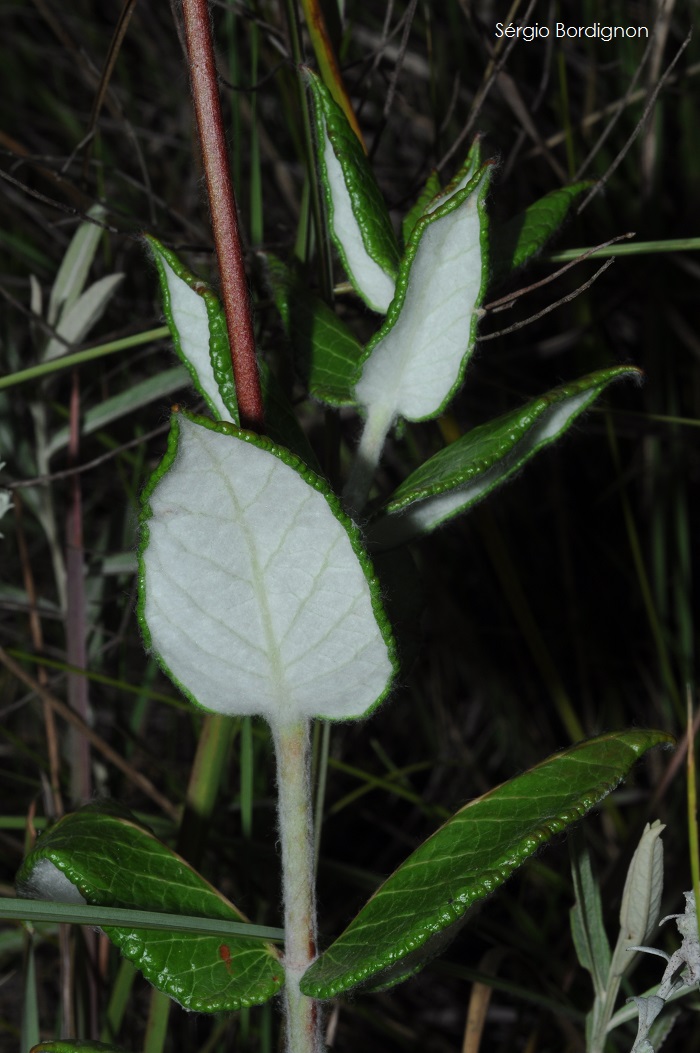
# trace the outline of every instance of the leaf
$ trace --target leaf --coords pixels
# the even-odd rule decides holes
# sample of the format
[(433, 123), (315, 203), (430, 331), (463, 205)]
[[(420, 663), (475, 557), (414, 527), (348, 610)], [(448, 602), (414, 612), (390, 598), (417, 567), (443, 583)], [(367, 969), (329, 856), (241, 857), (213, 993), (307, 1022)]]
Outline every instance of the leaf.
[(436, 170), (432, 170), (429, 174), (425, 184), (414, 204), (405, 216), (402, 223), (402, 229), (403, 243), (407, 244), (419, 219), (424, 215), (427, 207), (433, 199), (439, 195), (442, 189), (439, 175)]
[[(159, 270), (166, 314), (177, 352), (188, 370), (189, 378), (204, 399), (213, 418), (237, 424), (239, 419), (225, 314), (218, 298), (205, 283), (191, 275), (174, 254), (149, 237)], [(314, 469), (318, 467), (317, 460), (287, 398), (265, 361), (261, 359), (259, 366), (267, 432), (272, 439), (288, 447)]]
[(413, 853), (401, 866), (385, 881), (345, 931), (304, 974), (300, 987), (307, 996), (327, 999), (367, 981), (381, 981), (381, 972), (399, 965), (444, 930), (463, 919), (468, 909), (488, 896), (544, 844), (582, 816), (611, 791), (627, 773), (636, 759), (652, 746), (673, 741), (665, 732), (635, 730), (601, 736), (558, 754), (466, 805)]
[(326, 484), (289, 452), (254, 434), (178, 413), (173, 419), (167, 454), (145, 491), (140, 562), (140, 618), (148, 646), (153, 648), (163, 668), (192, 702), (216, 713), (263, 715), (274, 725), (312, 716), (343, 720), (364, 715), (386, 696), (393, 673), (394, 644), (380, 601), (378, 585), (355, 528)]
[[(103, 277), (94, 283), (73, 302), (64, 306), (56, 331), (69, 345), (79, 343), (102, 316), (118, 285), (122, 280), (123, 274), (118, 273)], [(66, 343), (53, 337), (48, 341), (44, 354), (44, 361), (48, 361), (66, 353)]]
[[(24, 863), (17, 877), (19, 893), (39, 898), (59, 898), (57, 892), (94, 905), (138, 908), (244, 922), (244, 916), (182, 859), (134, 821), (102, 806), (89, 806), (58, 821), (39, 841)], [(268, 1001), (283, 985), (283, 971), (274, 946), (246, 938), (232, 937), (224, 944), (218, 936), (183, 935), (167, 931), (105, 926), (106, 935), (152, 984), (188, 1009), (205, 1012), (228, 1011)]]
[(207, 284), (194, 276), (181, 262), (176, 255), (151, 236), (147, 236), (160, 279), (165, 314), (177, 353), (189, 371), (194, 385), (204, 399), (214, 419), (238, 423), (239, 418), (225, 316), (219, 300)]
[[(49, 325), (55, 326), (62, 313), (76, 301), (82, 292), (103, 231), (97, 223), (83, 222), (78, 227), (63, 258), (55, 279), (49, 299), (47, 318)], [(93, 205), (87, 214), (97, 220), (102, 220), (106, 214), (101, 205)]]
[(665, 1004), (664, 999), (654, 996), (647, 998), (633, 996), (630, 1000), (635, 1003), (639, 1014), (638, 1031), (631, 1053), (654, 1053), (654, 1048), (648, 1039), (649, 1032), (657, 1017), (663, 1009)]
[(681, 1015), (681, 1011), (678, 1007), (670, 1010), (667, 1007), (662, 1016), (657, 1017), (653, 1022), (648, 1032), (647, 1036), (653, 1050), (660, 1051), (669, 1036), (671, 1031)]
[(520, 267), (538, 252), (563, 223), (574, 201), (591, 185), (590, 181), (584, 181), (550, 192), (492, 233), (491, 245), (492, 267), (492, 280), (494, 284), (506, 277), (512, 271)]
[(576, 903), (569, 913), (572, 933), (579, 963), (591, 974), (597, 999), (603, 996), (606, 990), (611, 959), (611, 951), (603, 922), (602, 905), (599, 886), (593, 875), (589, 852), (582, 838), (575, 837), (572, 855), (572, 873)]
[(344, 113), (336, 103), (323, 83), (311, 70), (305, 70), (306, 78), (313, 97), (319, 173), (329, 219), (330, 232), (349, 278), (357, 292), (373, 310), (385, 314), (394, 295), (395, 281), (399, 263), (399, 250), (387, 208), (368, 160)]
[(332, 406), (354, 405), (354, 388), (359, 376), (359, 364), (363, 349), (352, 332), (321, 298), (314, 295), (291, 269), (270, 253), (264, 259), (268, 281), (286, 332), (292, 346), (296, 365), (309, 393), (313, 398)]
[(652, 824), (647, 823), (628, 869), (620, 911), (620, 933), (613, 957), (611, 975), (622, 976), (634, 959), (628, 949), (645, 943), (650, 939), (659, 919), (663, 886), (663, 844), (660, 837), (666, 826), (657, 820)]
[(519, 408), (474, 429), (436, 454), (405, 479), (389, 499), (369, 532), (369, 540), (378, 546), (392, 545), (432, 531), (455, 516), (463, 513), (513, 476), (537, 453), (560, 438), (611, 382), (621, 377), (641, 377), (640, 371), (632, 367), (612, 367), (589, 375), (556, 388)]
[(477, 314), (487, 283), (487, 221), (484, 202), (489, 180), (489, 164), (472, 176), (472, 154), (456, 178), (434, 202), (415, 227), (401, 264), (396, 293), (383, 326), (366, 349), (362, 375), (356, 387), (357, 400), (368, 413), (367, 430), (385, 431), (398, 416), (414, 421), (430, 419), (441, 413), (460, 384), (476, 338)]

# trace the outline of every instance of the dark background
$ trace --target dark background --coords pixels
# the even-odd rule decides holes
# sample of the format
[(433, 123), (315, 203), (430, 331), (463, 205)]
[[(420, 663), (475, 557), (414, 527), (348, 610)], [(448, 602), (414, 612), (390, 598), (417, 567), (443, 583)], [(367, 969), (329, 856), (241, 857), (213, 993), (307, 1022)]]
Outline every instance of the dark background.
[[(488, 203), (494, 228), (548, 192), (579, 178), (606, 182), (530, 267), (489, 291), (490, 300), (555, 272), (548, 252), (595, 245), (631, 231), (639, 251), (620, 257), (586, 292), (516, 332), (480, 344), (451, 413), (464, 431), (564, 381), (609, 365), (634, 364), (644, 370), (645, 384), (617, 383), (565, 439), (485, 504), (416, 546), (411, 557), (421, 584), (420, 648), (392, 698), (370, 722), (333, 729), (319, 875), (321, 926), (325, 941), (341, 930), (372, 889), (437, 825), (440, 808), (452, 809), (571, 742), (569, 712), (588, 735), (635, 725), (684, 732), (686, 697), (695, 698), (693, 566), (698, 514), (698, 246), (667, 252), (663, 243), (699, 234), (700, 144), (697, 39), (679, 55), (698, 12), (698, 3), (534, 3), (529, 22), (647, 26), (653, 39), (499, 41), (493, 34), (508, 5), (453, 1), (372, 5), (348, 1), (342, 21), (336, 4), (324, 5), (342, 67), (382, 188), (398, 223), (434, 167), (448, 180), (480, 131), (485, 155), (498, 159)], [(90, 278), (123, 271), (125, 279), (85, 346), (161, 325), (157, 280), (138, 236), (147, 230), (174, 247), (202, 277), (214, 276), (211, 237), (182, 48), (168, 3), (136, 3), (96, 122), (91, 119), (121, 4), (24, 0), (0, 5), (0, 265), (2, 373), (12, 373), (38, 362), (44, 337), (30, 322), (30, 274), (47, 295), (79, 218), (97, 200), (107, 208), (105, 233)], [(148, 695), (175, 693), (143, 651), (134, 612), (137, 498), (163, 451), (169, 404), (193, 396), (183, 389), (134, 406), (81, 441), (74, 464), (101, 463), (80, 474), (87, 608), (62, 611), (50, 550), (64, 551), (74, 475), (19, 489), (23, 514), (3, 518), (0, 554), (0, 639), (15, 655), (42, 652), (50, 688), (65, 698), (68, 625), (85, 634), (88, 668), (111, 682), (90, 681), (89, 701), (98, 732), (180, 804), (201, 718)], [(341, 1004), (335, 1050), (459, 1050), (472, 978), (491, 947), (503, 950), (483, 1050), (582, 1050), (583, 1018), (591, 999), (590, 980), (577, 965), (567, 925), (572, 896), (564, 842), (532, 863), (488, 904), (441, 960), (397, 990)], [(259, 2), (212, 7), (238, 200), (247, 241), (259, 346), (297, 404), (301, 420), (322, 457), (325, 413), (306, 401), (288, 366), (281, 330), (252, 256), (260, 247), (290, 258), (298, 234), (304, 175), (301, 125), (284, 4)], [(665, 912), (677, 910), (690, 884), (683, 773), (664, 779), (671, 757), (656, 753), (642, 764), (609, 806), (587, 824), (612, 940), (625, 868), (645, 820), (667, 822)], [(243, 838), (237, 737), (202, 867), (256, 922), (279, 923), (273, 777), (266, 729), (254, 726), (253, 826)], [(23, 822), (30, 808), (49, 816), (47, 737), (40, 704), (10, 673), (0, 670), (2, 892), (8, 896), (23, 853)], [(73, 378), (65, 371), (0, 392), (0, 483), (7, 485), (71, 467), (65, 446), (43, 467), (31, 404), (41, 404), (51, 437), (66, 425)], [(166, 339), (93, 361), (78, 372), (82, 414), (174, 365)], [(268, 1009), (231, 1019), (220, 1039), (208, 1019), (172, 1013), (168, 1050), (277, 1048)], [(1, 932), (0, 1049), (17, 1049), (22, 983), (21, 931), (8, 925)], [(587, 260), (481, 325), (483, 336), (536, 314), (590, 280), (601, 261)], [(444, 442), (435, 422), (408, 427), (388, 450), (379, 483), (387, 490)], [(47, 1038), (60, 1028), (56, 936), (50, 931), (39, 949), (39, 1006)], [(99, 762), (92, 787), (147, 815), (167, 841), (175, 835), (123, 775)], [(141, 1049), (149, 989), (138, 980), (120, 1043)], [(60, 726), (62, 795), (70, 803), (77, 756)], [(376, 321), (346, 295), (339, 308), (362, 336), (372, 334)], [(674, 1032), (675, 1051), (697, 1048), (690, 1012)], [(336, 437), (344, 460), (358, 423), (345, 411)], [(636, 993), (659, 980), (662, 966), (654, 960), (633, 977)], [(102, 962), (103, 1006), (117, 961)], [(393, 779), (415, 802), (370, 781)], [(41, 508), (57, 525), (54, 543), (39, 519)]]

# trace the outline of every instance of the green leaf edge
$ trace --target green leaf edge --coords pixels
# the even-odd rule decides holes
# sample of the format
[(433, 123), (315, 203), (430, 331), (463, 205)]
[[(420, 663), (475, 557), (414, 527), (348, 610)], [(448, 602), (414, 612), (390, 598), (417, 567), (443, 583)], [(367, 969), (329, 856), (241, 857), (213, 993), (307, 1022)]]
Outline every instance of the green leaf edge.
[(187, 368), (195, 388), (205, 401), (214, 419), (219, 413), (200, 386), (197, 371), (184, 352), (172, 312), (170, 293), (161, 257), (165, 259), (176, 275), (204, 300), (209, 326), (209, 353), (213, 374), (223, 401), (235, 422), (240, 423), (226, 319), (221, 303), (211, 287), (192, 273), (182, 262), (175, 253), (151, 235), (146, 234), (144, 238), (149, 247), (158, 272), (161, 290), (163, 309), (177, 355)]
[[(471, 430), (460, 439), (439, 451), (404, 480), (378, 512), (376, 516), (397, 514), (416, 503), (452, 490), (479, 477), (496, 466), (502, 458), (513, 452), (526, 436), (529, 429), (553, 406), (582, 392), (585, 387), (590, 384), (590, 395), (557, 434), (541, 441), (526, 455), (514, 463), (507, 473), (479, 496), (478, 501), (488, 496), (496, 486), (500, 485), (517, 473), (532, 456), (558, 440), (561, 436), (590, 406), (612, 381), (624, 377), (635, 377), (641, 380), (643, 373), (638, 367), (620, 366), (593, 373), (548, 391), (520, 407)], [(517, 439), (511, 444), (500, 448), (491, 460), (482, 459), (475, 465), (469, 465), (439, 483), (411, 488), (411, 479), (432, 463), (437, 463), (449, 453), (453, 456), (455, 448), (461, 442), (471, 439), (481, 429), (487, 429), (500, 420), (530, 408), (532, 415), (524, 425), (519, 421), (520, 432)], [(455, 509), (431, 526), (431, 531), (455, 516), (459, 515), (463, 509)], [(571, 391), (579, 384), (581, 392)]]
[(437, 170), (432, 168), (414, 203), (404, 217), (402, 223), (402, 233), (404, 245), (407, 244), (418, 220), (422, 217), (428, 205), (438, 196), (442, 193), (442, 187)]
[(248, 443), (274, 456), (296, 472), (309, 485), (324, 497), (333, 515), (345, 530), (369, 587), (372, 611), (387, 649), (392, 671), (385, 688), (372, 705), (359, 716), (340, 718), (318, 714), (316, 718), (335, 723), (363, 719), (381, 705), (391, 691), (394, 678), (399, 670), (399, 660), (392, 630), (381, 599), (381, 585), (363, 543), (360, 531), (344, 510), (340, 501), (323, 478), (316, 473), (297, 455), (266, 437), (240, 428), (227, 422), (215, 422), (180, 409), (177, 413), (173, 413), (166, 451), (162, 460), (151, 476), (141, 495), (141, 510), (139, 516), (140, 540), (137, 552), (138, 574), (138, 588), (137, 617), (147, 651), (153, 655), (163, 671), (189, 702), (199, 709), (209, 712), (170, 670), (167, 664), (154, 647), (145, 616), (146, 589), (144, 560), (149, 541), (148, 521), (153, 514), (150, 504), (150, 498), (156, 486), (172, 466), (176, 458), (180, 428), (178, 419), (181, 415), (193, 423)]
[(438, 171), (434, 168), (429, 174), (427, 180), (416, 201), (404, 218), (402, 226), (402, 231), (405, 245), (407, 245), (418, 221), (427, 213), (429, 209), (434, 210), (442, 199), (449, 198), (454, 195), (456, 186), (469, 172), (476, 174), (481, 167), (481, 153), (482, 137), (479, 133), (473, 141), (466, 158), (458, 172), (444, 188), (441, 184)]
[(436, 410), (424, 416), (410, 419), (419, 422), (432, 420), (441, 415), (463, 383), (465, 372), (477, 341), (478, 309), (487, 291), (489, 279), (489, 252), (488, 219), (485, 208), (485, 199), (488, 192), (491, 172), (495, 163), (491, 159), (481, 167), (461, 190), (454, 193), (452, 189), (471, 168), (474, 146), (464, 164), (450, 184), (437, 197), (451, 195), (445, 203), (419, 219), (414, 228), (402, 259), (396, 285), (396, 291), (381, 328), (369, 342), (359, 362), (360, 369), (371, 355), (376, 345), (387, 335), (397, 322), (406, 299), (411, 267), (419, 246), (420, 240), (427, 226), (458, 208), (478, 188), (477, 208), (480, 224), (479, 240), (481, 251), (481, 282), (477, 300), (474, 306), (468, 342), (454, 382), (444, 399)]
[[(330, 947), (317, 958), (301, 979), (300, 988), (303, 994), (318, 999), (329, 999), (362, 983), (370, 977), (377, 975), (426, 943), (436, 933), (461, 920), (473, 905), (488, 896), (507, 881), (512, 874), (542, 846), (573, 823), (578, 821), (616, 787), (628, 773), (634, 763), (649, 749), (664, 744), (675, 745), (675, 737), (666, 732), (653, 730), (632, 730), (626, 732), (610, 733), (587, 740), (575, 747), (555, 753), (522, 774), (527, 775), (565, 755), (573, 753), (576, 749), (594, 745), (609, 740), (616, 740), (629, 747), (633, 755), (626, 767), (616, 770), (608, 781), (587, 796), (582, 792), (579, 805), (569, 813), (542, 821), (536, 833), (531, 834), (516, 860), (512, 855), (499, 866), (486, 872), (481, 882), (475, 885), (468, 896), (458, 897), (434, 912), (433, 917), (422, 921), (420, 930), (407, 935), (397, 949), (393, 946), (388, 960), (375, 959), (372, 964), (345, 971), (345, 975), (330, 982), (314, 981), (314, 973), (318, 972), (326, 954), (351, 930), (364, 908)], [(521, 776), (517, 776), (475, 799), (460, 809), (402, 862), (373, 895), (372, 899), (421, 851), (428, 842), (434, 839), (460, 815)], [(635, 735), (640, 739), (639, 743), (628, 740)]]
[[(314, 103), (313, 112), (318, 142), (317, 163), (322, 175), (321, 182), (328, 215), (331, 220), (334, 213), (332, 198), (328, 185), (328, 176), (321, 146), (327, 135), (343, 173), (352, 211), (359, 229), (367, 255), (391, 278), (396, 278), (400, 263), (400, 251), (385, 201), (368, 160), (342, 109), (336, 103), (319, 77), (307, 67), (304, 73), (311, 90)], [(375, 217), (381, 217), (378, 222), (371, 224), (378, 228), (382, 244), (373, 237), (364, 204), (369, 196), (376, 210)], [(331, 221), (331, 234), (347, 274), (355, 285), (342, 245), (333, 233)], [(350, 146), (351, 156), (347, 154), (344, 143)]]

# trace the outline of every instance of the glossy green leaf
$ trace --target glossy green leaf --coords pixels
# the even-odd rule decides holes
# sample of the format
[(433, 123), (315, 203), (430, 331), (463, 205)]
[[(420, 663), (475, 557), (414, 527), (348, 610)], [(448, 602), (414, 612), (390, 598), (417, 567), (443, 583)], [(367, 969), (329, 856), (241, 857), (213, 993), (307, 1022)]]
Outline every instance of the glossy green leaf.
[(384, 971), (398, 968), (408, 960), (411, 971), (418, 967), (418, 951), (431, 955), (431, 941), (463, 919), (468, 910), (504, 883), (512, 873), (554, 836), (579, 819), (617, 786), (636, 760), (650, 747), (673, 741), (665, 732), (635, 730), (601, 736), (558, 754), (466, 805), (412, 854), (377, 891), (344, 932), (305, 973), (300, 986), (306, 995), (326, 999), (365, 982), (381, 983)]
[(621, 377), (640, 377), (640, 372), (633, 367), (614, 367), (602, 370), (556, 388), (519, 408), (474, 429), (432, 457), (406, 479), (391, 496), (369, 532), (371, 542), (383, 546), (396, 544), (433, 530), (455, 516), (464, 512), (513, 476), (539, 451), (556, 441), (592, 403), (611, 382)]
[(398, 416), (415, 421), (429, 419), (441, 413), (461, 383), (466, 364), (475, 344), (479, 307), (486, 288), (488, 254), (485, 200), (490, 174), (490, 164), (473, 174), (473, 152), (453, 182), (432, 203), (416, 225), (403, 258), (395, 296), (382, 328), (369, 344), (355, 395), (368, 414), (367, 432), (385, 433)]
[(308, 69), (305, 75), (313, 97), (319, 172), (327, 209), (331, 234), (348, 276), (357, 292), (373, 310), (385, 313), (393, 297), (399, 262), (399, 250), (387, 208), (368, 159), (342, 110), (335, 102), (320, 78)]
[[(130, 907), (245, 922), (244, 916), (182, 859), (135, 822), (111, 809), (107, 812), (94, 805), (60, 819), (39, 841), (24, 863), (17, 877), (19, 894), (35, 898), (47, 898), (114, 907)], [(268, 1001), (283, 985), (283, 973), (276, 948), (258, 940), (234, 937), (223, 943), (220, 936), (187, 936), (169, 931), (105, 926), (106, 935), (152, 984), (189, 1009), (206, 1012), (231, 1010)]]
[(332, 406), (352, 405), (355, 401), (354, 388), (359, 376), (359, 364), (363, 348), (352, 332), (321, 298), (313, 294), (293, 271), (270, 254), (265, 259), (267, 277), (286, 332), (292, 346), (297, 369), (312, 397)]
[(209, 286), (190, 272), (173, 252), (149, 235), (146, 240), (150, 246), (160, 279), (164, 310), (176, 351), (190, 373), (193, 383), (204, 399), (213, 418), (238, 424), (239, 420), (225, 315), (219, 300)]
[(347, 720), (363, 715), (385, 698), (394, 673), (394, 646), (372, 567), (362, 549), (359, 533), (326, 483), (289, 452), (252, 433), (180, 414), (174, 416), (167, 454), (145, 491), (140, 567), (140, 616), (147, 644), (153, 648), (163, 668), (192, 702), (217, 713), (264, 716), (273, 726), (312, 716)]
[(541, 249), (563, 223), (573, 203), (591, 184), (587, 180), (550, 192), (502, 226), (493, 231), (491, 245), (492, 267), (492, 281), (497, 282), (522, 265)]

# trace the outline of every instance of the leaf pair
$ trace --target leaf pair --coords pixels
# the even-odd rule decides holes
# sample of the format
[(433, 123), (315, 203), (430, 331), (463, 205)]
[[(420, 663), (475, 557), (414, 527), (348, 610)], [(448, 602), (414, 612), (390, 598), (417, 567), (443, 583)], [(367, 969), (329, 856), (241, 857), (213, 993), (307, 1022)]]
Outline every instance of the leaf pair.
[[(68, 345), (79, 343), (101, 317), (124, 274), (118, 273), (103, 277), (85, 289), (84, 288), (103, 231), (99, 223), (106, 214), (101, 206), (94, 206), (87, 214), (98, 222), (84, 222), (77, 230), (64, 257), (51, 291), (45, 319), (55, 331), (55, 335), (48, 340), (42, 354), (43, 361), (48, 361), (64, 353)], [(41, 291), (36, 280), (32, 276), (32, 312), (39, 316), (42, 312)]]
[(367, 416), (357, 467), (358, 477), (350, 480), (346, 497), (349, 506), (358, 512), (364, 503), (366, 482), (379, 458), (386, 434), (399, 417), (414, 421), (430, 419), (441, 413), (461, 383), (467, 361), (475, 344), (479, 310), (488, 282), (488, 223), (484, 204), (490, 176), (490, 163), (481, 166), (478, 140), (451, 184), (442, 190), (433, 179), (405, 223), (406, 246), (401, 254), (385, 202), (355, 134), (323, 83), (309, 71), (306, 77), (313, 97), (318, 145), (318, 164), (331, 234), (352, 284), (368, 305), (387, 317), (364, 351), (357, 368), (354, 399)]
[[(561, 753), (466, 805), (424, 842), (379, 888), (348, 927), (305, 973), (300, 986), (308, 996), (326, 1000), (359, 985), (373, 988), (391, 986), (422, 967), (452, 937), (470, 909), (496, 890), (529, 857), (608, 794), (627, 773), (637, 758), (650, 747), (670, 741), (670, 736), (655, 731), (627, 731), (594, 739)], [(74, 901), (76, 892), (90, 904), (198, 915), (233, 922), (245, 921), (244, 916), (181, 859), (128, 816), (91, 806), (63, 819), (42, 837), (17, 876), (20, 894)], [(137, 926), (127, 929), (105, 925), (105, 932), (153, 984), (188, 1008), (211, 1012), (264, 1002), (283, 984), (283, 971), (276, 948), (260, 940), (231, 935), (183, 937), (173, 932), (141, 929)]]

